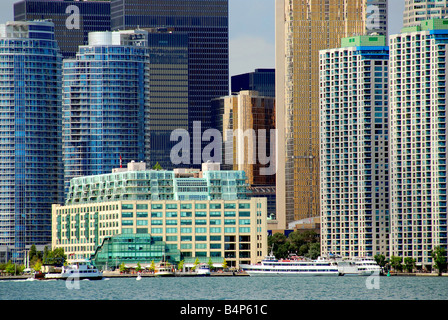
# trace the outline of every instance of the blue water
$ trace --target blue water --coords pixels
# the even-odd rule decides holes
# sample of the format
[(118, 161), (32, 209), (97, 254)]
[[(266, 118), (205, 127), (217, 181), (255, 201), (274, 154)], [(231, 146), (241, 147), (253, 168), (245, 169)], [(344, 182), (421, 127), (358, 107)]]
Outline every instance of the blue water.
[(84, 280), (74, 283), (61, 280), (32, 281), (22, 280), (6, 280), (0, 281), (0, 300), (444, 300), (448, 299), (448, 277), (408, 277), (402, 276), (367, 278), (369, 277), (290, 277), (286, 278), (278, 277), (211, 277), (201, 278), (197, 277), (147, 278), (137, 281), (133, 278), (107, 278), (97, 281)]

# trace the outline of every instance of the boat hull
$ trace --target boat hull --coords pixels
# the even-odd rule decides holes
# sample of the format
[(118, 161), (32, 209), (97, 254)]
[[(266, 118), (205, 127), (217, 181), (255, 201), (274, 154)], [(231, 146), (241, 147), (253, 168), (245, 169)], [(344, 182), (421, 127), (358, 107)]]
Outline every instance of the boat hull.
[(300, 272), (302, 271), (294, 272), (290, 271), (286, 272), (276, 271), (245, 271), (249, 276), (262, 277), (270, 277), (274, 276), (289, 277), (304, 277), (325, 276), (340, 276), (339, 272)]

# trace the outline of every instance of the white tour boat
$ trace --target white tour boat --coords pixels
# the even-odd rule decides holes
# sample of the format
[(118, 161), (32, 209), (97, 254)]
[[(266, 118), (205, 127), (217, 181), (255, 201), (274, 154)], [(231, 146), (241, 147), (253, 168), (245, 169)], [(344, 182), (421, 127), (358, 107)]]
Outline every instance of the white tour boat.
[(287, 259), (278, 260), (272, 254), (268, 256), (258, 264), (252, 265), (239, 265), (242, 269), (251, 276), (339, 276), (339, 271), (337, 265), (327, 260), (321, 259), (313, 260), (302, 257), (292, 256)]
[(210, 276), (210, 268), (208, 264), (201, 264), (197, 267), (197, 271), (196, 272), (198, 276)]
[(381, 267), (379, 266), (373, 258), (365, 257), (359, 257), (361, 258), (340, 259), (336, 259), (335, 262), (337, 263), (339, 271), (341, 275), (350, 276), (354, 275), (355, 276), (368, 276), (374, 274), (380, 274), (382, 271)]
[(83, 260), (76, 260), (67, 266), (63, 266), (60, 274), (46, 274), (45, 277), (47, 279), (58, 279), (67, 280), (65, 279), (82, 280), (86, 279), (93, 280), (100, 280), (103, 278), (103, 274), (96, 267), (91, 264), (89, 260)]
[(170, 276), (174, 276), (174, 272), (169, 264), (165, 262), (162, 262), (156, 266), (154, 274), (156, 276), (165, 276), (163, 277)]

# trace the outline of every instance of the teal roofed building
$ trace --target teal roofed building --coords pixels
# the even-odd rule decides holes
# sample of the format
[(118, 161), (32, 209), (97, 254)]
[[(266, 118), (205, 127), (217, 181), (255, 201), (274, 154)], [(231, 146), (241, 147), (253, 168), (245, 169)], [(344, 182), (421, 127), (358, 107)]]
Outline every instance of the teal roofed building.
[(112, 173), (99, 175), (79, 177), (71, 179), (65, 205), (79, 204), (95, 202), (127, 200), (230, 200), (247, 199), (248, 188), (246, 175), (244, 171), (221, 171), (219, 164), (211, 163), (204, 163), (202, 170), (196, 169), (176, 169), (169, 171), (147, 169), (145, 162), (131, 162), (124, 168), (114, 169)]
[(238, 268), (240, 264), (251, 264), (259, 262), (267, 255), (267, 199), (263, 197), (252, 197), (247, 185), (245, 171), (220, 170), (219, 164), (203, 163), (202, 170), (196, 169), (152, 170), (147, 168), (145, 163), (130, 162), (126, 168), (116, 168), (109, 174), (73, 178), (70, 183), (70, 188), (65, 205), (56, 204), (52, 205), (52, 248), (62, 248), (70, 259), (91, 259), (102, 270), (115, 268), (122, 263), (129, 265), (158, 263), (163, 255), (171, 263), (177, 265), (180, 261), (184, 261), (186, 269), (192, 266), (196, 260), (206, 263), (210, 261), (218, 268), (224, 265)]

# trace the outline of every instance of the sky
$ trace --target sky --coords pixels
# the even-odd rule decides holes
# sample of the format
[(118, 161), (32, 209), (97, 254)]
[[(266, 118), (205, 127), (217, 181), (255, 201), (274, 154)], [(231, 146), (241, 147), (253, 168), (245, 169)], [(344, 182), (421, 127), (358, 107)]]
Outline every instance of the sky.
[[(229, 0), (229, 72), (230, 76), (244, 73), (251, 72), (258, 68), (275, 68), (275, 0)], [(389, 34), (394, 34), (399, 33), (402, 26), (402, 14), (404, 7), (404, 0), (389, 0)], [(0, 23), (4, 23), (13, 20), (13, 4), (19, 0), (0, 0)]]

